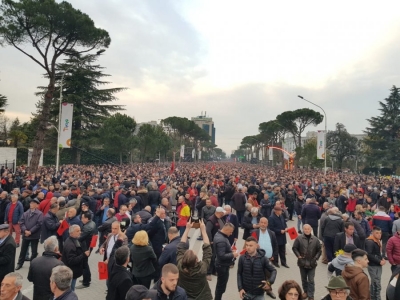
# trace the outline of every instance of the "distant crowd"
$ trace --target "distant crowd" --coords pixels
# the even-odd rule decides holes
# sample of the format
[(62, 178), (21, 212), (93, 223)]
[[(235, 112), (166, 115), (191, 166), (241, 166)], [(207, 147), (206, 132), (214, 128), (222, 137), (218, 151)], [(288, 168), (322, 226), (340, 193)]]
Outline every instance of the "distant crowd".
[[(65, 164), (58, 173), (51, 167), (42, 167), (35, 175), (22, 166), (13, 171), (1, 166), (0, 213), (0, 264), (1, 300), (28, 299), (22, 293), (23, 278), (18, 271), (29, 261), (28, 280), (33, 283), (33, 299), (78, 299), (80, 289), (90, 288), (93, 272), (105, 280), (107, 300), (164, 299), (222, 299), (231, 275), (236, 267), (237, 295), (242, 299), (315, 299), (315, 274), (318, 261), (326, 265), (328, 275), (325, 299), (381, 299), (382, 285), (388, 300), (400, 299), (400, 210), (398, 203), (400, 196), (400, 182), (395, 178), (329, 172), (325, 175), (317, 170), (287, 170), (237, 163), (182, 163), (173, 166), (150, 164), (86, 166)], [(292, 251), (296, 257), (301, 283), (288, 279), (278, 287), (273, 286), (281, 268), (291, 268), (286, 261), (288, 238), (293, 239)], [(193, 230), (200, 230), (198, 239), (202, 244), (202, 258), (192, 250), (189, 241)], [(90, 270), (89, 257), (98, 254), (101, 262), (96, 270)], [(381, 283), (385, 264), (390, 264), (391, 275), (389, 282)], [(38, 255), (38, 243), (43, 244), (44, 254)], [(209, 283), (216, 278), (215, 291), (211, 291)], [(16, 257), (18, 246), (21, 253)]]

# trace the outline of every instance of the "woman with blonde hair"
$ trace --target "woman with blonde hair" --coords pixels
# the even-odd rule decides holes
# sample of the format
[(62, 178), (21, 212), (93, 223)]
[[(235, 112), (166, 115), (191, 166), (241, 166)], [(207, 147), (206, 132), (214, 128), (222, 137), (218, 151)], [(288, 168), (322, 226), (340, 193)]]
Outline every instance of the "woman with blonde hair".
[(188, 249), (187, 239), (189, 231), (193, 227), (193, 223), (187, 223), (185, 231), (177, 248), (177, 265), (179, 272), (179, 280), (178, 285), (186, 291), (188, 299), (209, 300), (213, 299), (207, 278), (207, 271), (211, 262), (212, 252), (211, 246), (209, 241), (204, 222), (200, 219), (200, 228), (203, 239), (203, 257), (201, 261), (199, 261), (198, 257), (193, 251)]
[(150, 284), (153, 277), (154, 273), (157, 268), (157, 258), (152, 247), (149, 244), (149, 240), (147, 232), (143, 230), (136, 232), (132, 240), (132, 245), (130, 248), (130, 259), (132, 263), (132, 273), (134, 277), (134, 284), (143, 285), (150, 289)]

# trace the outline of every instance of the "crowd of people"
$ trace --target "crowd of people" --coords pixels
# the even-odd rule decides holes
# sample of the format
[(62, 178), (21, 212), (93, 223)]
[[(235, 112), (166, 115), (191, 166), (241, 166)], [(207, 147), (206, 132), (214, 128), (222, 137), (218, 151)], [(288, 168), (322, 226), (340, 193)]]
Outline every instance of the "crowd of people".
[[(287, 170), (236, 163), (181, 163), (176, 168), (153, 164), (88, 166), (66, 165), (58, 172), (44, 166), (34, 175), (22, 166), (14, 171), (1, 167), (0, 216), (0, 264), (1, 300), (27, 299), (21, 292), (23, 277), (17, 272), (29, 261), (28, 280), (33, 283), (33, 299), (78, 299), (75, 290), (90, 288), (92, 277), (88, 258), (93, 254), (102, 257), (104, 270), (97, 270), (107, 274), (105, 299), (200, 299), (222, 299), (233, 268), (237, 263), (236, 277), (238, 296), (242, 299), (315, 299), (315, 275), (318, 262), (326, 265), (328, 276), (325, 299), (381, 299), (382, 284), (388, 300), (400, 299), (400, 209), (397, 204), (400, 196), (400, 182), (396, 179), (346, 173), (329, 172), (325, 175), (319, 170)], [(294, 239), (292, 250), (296, 257), (301, 283), (287, 279), (278, 287), (273, 287), (281, 267), (290, 268), (286, 258), (289, 235)], [(190, 233), (193, 228), (201, 231), (197, 240), (202, 241), (202, 258), (189, 247)], [(388, 262), (391, 266), (392, 275), (389, 282), (381, 282), (383, 266)], [(216, 281), (214, 294), (208, 284), (214, 277)], [(43, 244), (44, 254), (38, 255), (38, 243)], [(244, 239), (243, 250), (239, 246), (239, 239)], [(297, 224), (288, 225), (297, 215)], [(21, 250), (17, 260), (16, 255), (18, 246)]]

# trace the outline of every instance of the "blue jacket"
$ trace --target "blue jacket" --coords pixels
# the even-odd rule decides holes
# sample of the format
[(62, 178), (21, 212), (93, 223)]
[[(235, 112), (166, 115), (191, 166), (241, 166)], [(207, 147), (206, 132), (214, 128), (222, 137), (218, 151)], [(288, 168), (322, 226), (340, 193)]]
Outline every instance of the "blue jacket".
[(381, 228), (382, 232), (386, 232), (391, 233), (392, 231), (392, 220), (389, 215), (385, 214), (387, 213), (378, 212), (377, 214), (373, 216), (372, 223), (373, 226), (377, 226)]
[[(21, 202), (19, 201), (17, 201), (16, 205), (12, 218), (12, 224), (17, 224), (21, 218), (24, 212), (23, 206)], [(5, 214), (4, 223), (8, 223), (8, 216), (10, 208), (12, 203), (10, 202), (7, 206), (5, 212)]]
[(314, 203), (311, 203), (304, 205), (301, 215), (303, 224), (307, 224), (311, 226), (318, 226), (318, 220), (320, 219), (321, 215), (321, 211), (319, 207), (319, 206)]
[(165, 246), (160, 257), (159, 256), (158, 263), (161, 270), (163, 266), (168, 263), (171, 263), (175, 265), (177, 264), (176, 258), (177, 256), (177, 246), (181, 239), (180, 237), (175, 237), (177, 238), (172, 239), (169, 244)]

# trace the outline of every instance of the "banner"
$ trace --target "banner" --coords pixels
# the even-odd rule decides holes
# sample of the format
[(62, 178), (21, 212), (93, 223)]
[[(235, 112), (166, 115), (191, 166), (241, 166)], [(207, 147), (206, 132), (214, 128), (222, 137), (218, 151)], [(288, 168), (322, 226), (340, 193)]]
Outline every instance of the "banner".
[(325, 131), (318, 131), (317, 136), (317, 159), (325, 159)]
[(184, 155), (185, 145), (181, 145), (180, 152), (180, 157), (182, 157), (183, 159)]
[(60, 130), (59, 135), (59, 139), (58, 143), (60, 148), (70, 148), (71, 146), (71, 136), (72, 124), (73, 108), (73, 104), (64, 102), (63, 104), (62, 102), (61, 117), (61, 122), (59, 130)]
[(192, 159), (196, 158), (195, 157), (195, 149), (193, 149), (192, 152)]
[(198, 160), (201, 160), (201, 151), (199, 151), (198, 154)]
[(268, 151), (268, 156), (270, 161), (273, 161), (273, 148), (269, 148)]

